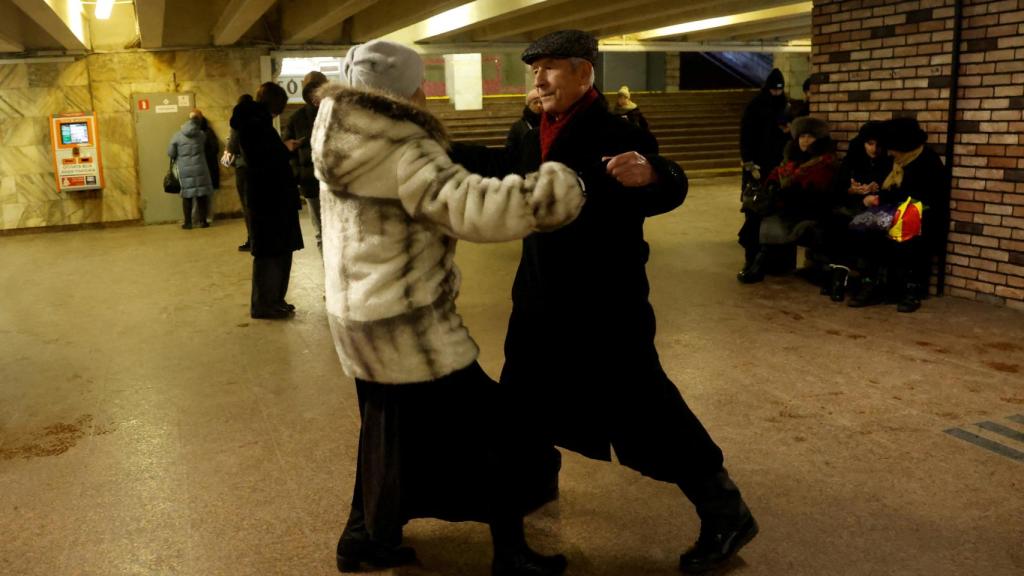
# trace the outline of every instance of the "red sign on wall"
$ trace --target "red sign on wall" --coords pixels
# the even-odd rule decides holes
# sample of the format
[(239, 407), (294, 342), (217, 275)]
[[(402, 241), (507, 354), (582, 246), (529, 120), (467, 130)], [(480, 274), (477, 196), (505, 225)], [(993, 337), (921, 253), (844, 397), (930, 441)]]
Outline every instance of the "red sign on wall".
[(138, 107), (140, 111), (144, 111), (149, 110), (150, 106), (149, 100), (147, 99), (140, 99), (138, 102)]

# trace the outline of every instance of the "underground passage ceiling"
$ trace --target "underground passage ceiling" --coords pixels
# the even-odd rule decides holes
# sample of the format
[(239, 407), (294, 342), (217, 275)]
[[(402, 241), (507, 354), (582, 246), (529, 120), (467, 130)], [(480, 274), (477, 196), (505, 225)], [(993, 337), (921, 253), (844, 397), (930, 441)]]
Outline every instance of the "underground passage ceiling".
[(810, 36), (812, 3), (789, 0), (724, 0), (683, 2), (675, 0), (401, 0), (0, 0), (0, 57), (39, 56), (125, 50), (243, 45), (264, 45), (276, 48), (310, 48), (344, 46), (383, 36), (417, 45), (427, 52), (473, 51), (503, 46), (518, 47), (550, 31), (568, 27), (583, 29), (599, 37), (605, 50), (806, 50)]

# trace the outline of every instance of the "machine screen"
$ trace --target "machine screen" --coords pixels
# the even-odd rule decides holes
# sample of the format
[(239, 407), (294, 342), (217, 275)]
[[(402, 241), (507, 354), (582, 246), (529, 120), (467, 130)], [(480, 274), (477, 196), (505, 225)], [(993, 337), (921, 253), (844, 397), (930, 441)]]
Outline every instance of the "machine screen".
[(61, 135), (61, 141), (63, 145), (82, 144), (89, 144), (89, 138), (88, 124), (84, 122), (77, 123), (64, 123), (60, 125)]

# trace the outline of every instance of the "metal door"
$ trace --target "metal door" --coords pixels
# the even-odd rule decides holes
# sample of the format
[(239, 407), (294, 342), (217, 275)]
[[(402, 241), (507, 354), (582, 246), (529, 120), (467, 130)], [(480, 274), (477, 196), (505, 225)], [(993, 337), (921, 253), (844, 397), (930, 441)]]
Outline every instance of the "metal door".
[(182, 204), (179, 194), (168, 194), (163, 191), (163, 180), (169, 165), (168, 146), (172, 138), (187, 120), (195, 102), (194, 93), (141, 93), (132, 95), (132, 103), (135, 119), (138, 148), (141, 207), (145, 224), (177, 221), (182, 219)]

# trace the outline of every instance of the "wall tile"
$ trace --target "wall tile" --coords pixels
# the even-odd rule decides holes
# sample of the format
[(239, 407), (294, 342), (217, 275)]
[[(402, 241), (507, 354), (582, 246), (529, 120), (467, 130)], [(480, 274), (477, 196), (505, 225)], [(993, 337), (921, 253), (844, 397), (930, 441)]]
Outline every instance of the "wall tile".
[(58, 65), (60, 70), (59, 76), (57, 82), (58, 86), (89, 86), (89, 80), (88, 65), (86, 59), (82, 58), (71, 63), (63, 63)]
[(29, 87), (27, 68), (27, 64), (5, 64), (0, 66), (0, 89), (10, 89), (25, 88)]
[(64, 98), (64, 110), (68, 112), (87, 112), (93, 110), (93, 102), (91, 92), (87, 86), (72, 86), (61, 88)]
[(62, 63), (32, 63), (27, 65), (28, 87), (33, 87), (38, 88), (43, 87), (48, 88), (60, 85), (58, 81), (61, 71), (60, 67)]
[(15, 177), (18, 201), (27, 205), (44, 204), (51, 201), (60, 200), (61, 196), (57, 191), (55, 179), (52, 172), (44, 174), (43, 173), (35, 174), (19, 175)]
[(5, 147), (0, 155), (0, 176), (16, 176), (43, 173), (53, 173), (52, 157), (48, 146), (34, 145), (36, 146), (17, 146)]
[[(24, 89), (0, 89), (0, 120), (4, 120), (14, 118), (21, 118), (26, 116), (23, 106), (25, 101), (21, 95)], [(4, 67), (0, 65), (0, 70)]]
[(45, 145), (49, 143), (48, 127), (44, 118), (14, 118), (0, 121), (0, 146), (4, 147), (13, 146)]
[(21, 224), (21, 217), (25, 210), (25, 204), (13, 203), (11, 204), (5, 204), (3, 210), (3, 229), (14, 229), (22, 227)]
[(93, 90), (93, 108), (97, 113), (108, 112), (130, 112), (131, 105), (128, 86), (113, 82), (97, 82), (92, 85)]
[(13, 204), (17, 203), (16, 184), (14, 176), (0, 176), (0, 205)]

